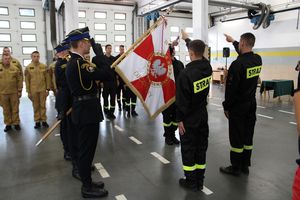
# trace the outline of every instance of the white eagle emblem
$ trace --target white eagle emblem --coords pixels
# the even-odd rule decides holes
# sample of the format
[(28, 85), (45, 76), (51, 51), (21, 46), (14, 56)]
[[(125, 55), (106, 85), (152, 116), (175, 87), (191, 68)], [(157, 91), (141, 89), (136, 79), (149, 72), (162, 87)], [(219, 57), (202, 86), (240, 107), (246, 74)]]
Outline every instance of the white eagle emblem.
[(164, 64), (163, 62), (162, 64), (160, 59), (156, 59), (153, 63), (153, 69), (151, 69), (151, 75), (155, 77), (156, 79), (159, 76), (161, 76), (166, 73), (166, 69), (164, 68)]

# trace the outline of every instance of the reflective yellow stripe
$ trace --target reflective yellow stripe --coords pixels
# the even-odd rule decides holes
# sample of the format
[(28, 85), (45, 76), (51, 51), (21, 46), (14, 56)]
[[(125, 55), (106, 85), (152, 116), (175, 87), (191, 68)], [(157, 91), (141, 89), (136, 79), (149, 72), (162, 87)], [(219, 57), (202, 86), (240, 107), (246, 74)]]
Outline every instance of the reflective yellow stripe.
[(205, 78), (204, 78), (200, 80), (193, 82), (194, 89), (194, 93), (198, 93), (205, 89), (209, 87), (209, 83), (212, 76), (210, 76)]
[(254, 66), (256, 67), (252, 67), (247, 69), (247, 73), (246, 77), (247, 79), (252, 78), (258, 76), (259, 76), (259, 75), (261, 71), (262, 66)]
[(170, 127), (172, 124), (172, 122), (168, 123), (170, 124), (164, 123), (163, 122), (163, 126), (168, 127)]
[(110, 106), (110, 108), (115, 108), (115, 106)]
[(235, 148), (231, 147), (231, 151), (235, 152), (236, 153), (242, 153), (244, 149), (242, 148)]
[(252, 150), (253, 149), (253, 145), (250, 146), (244, 145), (244, 149), (247, 150)]
[(178, 123), (174, 122), (170, 122), (173, 124), (171, 125), (178, 126)]
[(196, 170), (196, 165), (192, 166), (183, 166), (183, 170), (186, 171), (192, 171)]
[(104, 106), (104, 109), (109, 109), (109, 107)]
[(131, 103), (132, 105), (136, 105), (136, 103)]
[(130, 106), (130, 103), (125, 103), (126, 106)]
[(206, 164), (196, 164), (196, 169), (205, 169), (206, 168)]

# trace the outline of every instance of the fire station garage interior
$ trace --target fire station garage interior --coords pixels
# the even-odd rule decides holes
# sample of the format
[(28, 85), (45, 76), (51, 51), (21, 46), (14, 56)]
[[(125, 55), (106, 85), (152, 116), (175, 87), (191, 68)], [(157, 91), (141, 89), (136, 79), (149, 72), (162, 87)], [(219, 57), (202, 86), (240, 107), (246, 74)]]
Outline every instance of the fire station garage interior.
[[(166, 21), (165, 32), (167, 42), (179, 41), (174, 48), (175, 58), (185, 65), (191, 62), (189, 51), (182, 37), (182, 30), (191, 40), (200, 39), (207, 45), (205, 55), (212, 68), (207, 104), (209, 134), (203, 188), (195, 191), (182, 187), (178, 180), (184, 176), (184, 170), (192, 170), (183, 166), (181, 145), (174, 142), (168, 144), (164, 136), (166, 124), (161, 113), (151, 119), (144, 103), (139, 98), (134, 103), (136, 115), (125, 110), (124, 95), (116, 98), (114, 114), (115, 119), (106, 115), (100, 123), (97, 145), (93, 161), (92, 180), (104, 182), (109, 195), (99, 199), (134, 200), (282, 200), (297, 199), (293, 194), (293, 185), (299, 157), (296, 112), (294, 102), (294, 92), (298, 87), (298, 76), (300, 68), (300, 0), (111, 0), (0, 0), (0, 52), (2, 60), (0, 64), (0, 81), (6, 80), (1, 71), (5, 64), (4, 49), (9, 49), (11, 57), (19, 61), (23, 74), (23, 87), (19, 101), (20, 130), (13, 126), (8, 130), (4, 117), (4, 109), (0, 106), (0, 200), (71, 200), (84, 199), (81, 195), (81, 182), (72, 176), (72, 162), (66, 157), (61, 138), (61, 128), (57, 118), (55, 89), (51, 88), (46, 100), (47, 125), (36, 127), (32, 102), (29, 98), (25, 80), (26, 68), (32, 61), (32, 52), (39, 51), (39, 62), (45, 64), (49, 70), (56, 52), (54, 48), (63, 41), (68, 33), (75, 29), (89, 27), (89, 34), (98, 43), (102, 45), (102, 51), (106, 53), (106, 45), (110, 44), (112, 48), (111, 56), (118, 56), (121, 44), (127, 52), (163, 15)], [(253, 52), (261, 57), (262, 65), (257, 72), (259, 76), (256, 89), (256, 122), (254, 130), (251, 161), (248, 173), (240, 173), (237, 177), (220, 172), (220, 167), (231, 165), (230, 156), (233, 150), (238, 153), (239, 149), (232, 147), (229, 140), (229, 123), (224, 113), (225, 90), (227, 81), (235, 81), (228, 78), (231, 64), (240, 56), (231, 42), (226, 41), (225, 33), (238, 42), (242, 33), (252, 32), (256, 39)], [(96, 53), (91, 49), (89, 57), (85, 59), (91, 62)], [(100, 95), (100, 102), (104, 111), (104, 98)], [(50, 132), (49, 136), (37, 144), (44, 135)], [(178, 128), (175, 132), (176, 139), (180, 139)], [(117, 106), (119, 97), (121, 106)]]

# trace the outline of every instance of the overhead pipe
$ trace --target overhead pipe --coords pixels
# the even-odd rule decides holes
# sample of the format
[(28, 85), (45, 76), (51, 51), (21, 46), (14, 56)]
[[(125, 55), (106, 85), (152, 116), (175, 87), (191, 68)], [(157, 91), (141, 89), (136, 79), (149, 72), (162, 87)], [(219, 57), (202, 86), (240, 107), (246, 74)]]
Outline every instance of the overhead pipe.
[(209, 5), (213, 6), (217, 6), (232, 7), (243, 8), (256, 10), (260, 10), (260, 7), (258, 5), (250, 4), (239, 2), (222, 1), (214, 0), (209, 0)]
[(156, 7), (143, 12), (142, 10), (139, 14), (138, 12), (138, 16), (144, 16), (152, 12), (163, 9), (164, 8), (171, 6), (180, 2), (185, 2), (182, 0), (171, 0), (173, 1), (168, 1), (160, 5), (159, 5)]

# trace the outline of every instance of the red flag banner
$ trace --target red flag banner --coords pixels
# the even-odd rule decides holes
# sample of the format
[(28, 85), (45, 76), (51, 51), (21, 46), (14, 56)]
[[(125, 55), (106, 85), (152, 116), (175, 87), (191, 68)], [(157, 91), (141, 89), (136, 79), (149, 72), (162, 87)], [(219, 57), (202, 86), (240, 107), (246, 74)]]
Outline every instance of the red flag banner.
[(115, 67), (116, 72), (120, 75), (128, 87), (135, 93), (142, 103), (145, 109), (151, 118), (154, 118), (171, 104), (175, 101), (175, 82), (171, 57), (169, 50), (168, 39), (166, 32), (166, 22), (164, 18), (160, 18), (150, 29), (129, 48), (127, 52), (118, 59), (111, 67)]

